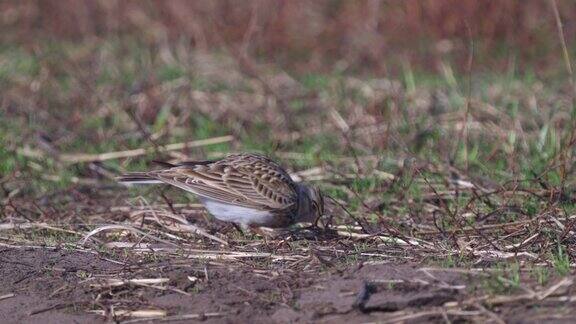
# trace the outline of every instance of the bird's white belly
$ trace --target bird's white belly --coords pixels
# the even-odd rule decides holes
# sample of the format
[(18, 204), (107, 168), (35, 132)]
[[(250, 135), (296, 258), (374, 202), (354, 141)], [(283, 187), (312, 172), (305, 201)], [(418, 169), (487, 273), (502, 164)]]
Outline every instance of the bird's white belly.
[(258, 210), (232, 205), (221, 203), (217, 201), (205, 199), (203, 202), (207, 210), (218, 219), (224, 221), (237, 223), (245, 225), (256, 224), (264, 224), (268, 222), (272, 216), (270, 212)]

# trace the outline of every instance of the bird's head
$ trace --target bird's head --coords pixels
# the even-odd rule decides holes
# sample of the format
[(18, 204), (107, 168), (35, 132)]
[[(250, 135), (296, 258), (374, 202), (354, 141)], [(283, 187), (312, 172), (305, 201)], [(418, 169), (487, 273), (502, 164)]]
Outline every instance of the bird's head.
[(314, 223), (324, 214), (325, 210), (324, 198), (322, 193), (317, 187), (298, 184), (298, 209), (297, 222), (310, 222)]

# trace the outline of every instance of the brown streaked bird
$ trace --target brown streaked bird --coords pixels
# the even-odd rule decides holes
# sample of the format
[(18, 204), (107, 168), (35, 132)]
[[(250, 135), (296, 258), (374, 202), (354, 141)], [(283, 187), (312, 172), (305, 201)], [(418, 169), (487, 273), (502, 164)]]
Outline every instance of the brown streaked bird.
[(230, 154), (219, 160), (195, 161), (185, 162), (178, 164), (166, 164), (167, 168), (148, 172), (127, 173), (117, 179), (123, 183), (138, 183), (142, 184), (157, 183), (163, 183), (172, 185), (196, 194), (209, 212), (219, 220), (236, 223), (245, 229), (249, 227), (262, 227), (279, 228), (286, 227), (299, 222), (315, 222), (324, 212), (324, 202), (322, 194), (317, 188), (294, 182), (285, 170), (266, 156), (252, 153)]

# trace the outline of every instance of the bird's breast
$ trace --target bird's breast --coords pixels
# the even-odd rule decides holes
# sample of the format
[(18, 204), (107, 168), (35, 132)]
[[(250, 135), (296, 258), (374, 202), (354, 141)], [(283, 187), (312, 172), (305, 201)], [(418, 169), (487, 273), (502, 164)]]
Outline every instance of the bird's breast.
[(264, 226), (274, 221), (275, 215), (269, 211), (253, 209), (219, 202), (214, 200), (205, 199), (203, 203), (208, 211), (219, 220), (241, 224), (250, 225), (254, 224)]

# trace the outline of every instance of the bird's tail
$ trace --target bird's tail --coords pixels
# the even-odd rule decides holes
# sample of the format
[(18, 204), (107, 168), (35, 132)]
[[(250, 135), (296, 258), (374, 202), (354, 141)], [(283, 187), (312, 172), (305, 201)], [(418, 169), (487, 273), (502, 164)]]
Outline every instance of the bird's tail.
[(144, 172), (134, 172), (132, 173), (128, 173), (120, 176), (116, 178), (117, 181), (126, 184), (158, 184), (163, 182), (153, 177)]

